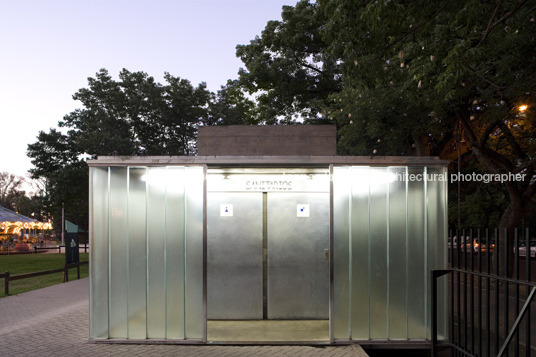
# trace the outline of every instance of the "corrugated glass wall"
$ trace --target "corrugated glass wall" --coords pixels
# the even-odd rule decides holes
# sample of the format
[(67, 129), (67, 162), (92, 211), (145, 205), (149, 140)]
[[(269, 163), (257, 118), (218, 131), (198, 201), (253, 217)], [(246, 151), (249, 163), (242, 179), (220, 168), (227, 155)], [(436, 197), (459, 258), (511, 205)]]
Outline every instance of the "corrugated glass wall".
[(204, 178), (203, 167), (90, 167), (90, 337), (97, 339), (203, 339), (203, 186)]
[[(446, 265), (446, 227), (447, 201), (446, 192), (447, 184), (446, 167), (333, 167), (334, 270), (334, 338), (342, 340), (364, 340), (379, 339), (402, 340), (430, 338), (430, 270), (435, 269), (444, 269)], [(444, 297), (445, 291), (439, 291), (440, 301), (438, 333), (441, 337), (446, 335), (446, 311)]]

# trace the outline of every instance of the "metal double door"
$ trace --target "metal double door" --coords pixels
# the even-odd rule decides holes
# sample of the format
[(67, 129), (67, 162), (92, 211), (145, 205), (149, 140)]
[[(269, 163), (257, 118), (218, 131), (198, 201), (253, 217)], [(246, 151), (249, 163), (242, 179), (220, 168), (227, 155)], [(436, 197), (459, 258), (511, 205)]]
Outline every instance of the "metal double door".
[(214, 320), (309, 319), (329, 319), (329, 255), (327, 250), (329, 246), (329, 194), (325, 193), (251, 192), (209, 192), (207, 206), (207, 318)]

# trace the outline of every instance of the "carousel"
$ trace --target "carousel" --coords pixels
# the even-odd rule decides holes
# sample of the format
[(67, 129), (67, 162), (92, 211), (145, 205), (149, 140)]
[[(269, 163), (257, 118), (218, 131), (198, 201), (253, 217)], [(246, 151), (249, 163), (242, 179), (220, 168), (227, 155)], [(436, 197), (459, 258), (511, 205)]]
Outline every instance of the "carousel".
[(52, 224), (48, 222), (40, 222), (36, 220), (17, 213), (6, 208), (0, 206), (0, 253), (13, 252), (31, 252), (34, 246), (41, 245), (47, 240), (45, 232), (52, 230)]

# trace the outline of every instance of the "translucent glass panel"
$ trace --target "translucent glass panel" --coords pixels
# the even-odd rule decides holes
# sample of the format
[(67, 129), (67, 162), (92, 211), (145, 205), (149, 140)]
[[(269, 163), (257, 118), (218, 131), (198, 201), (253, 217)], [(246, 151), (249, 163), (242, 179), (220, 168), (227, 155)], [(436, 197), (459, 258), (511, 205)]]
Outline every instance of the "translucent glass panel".
[[(389, 339), (393, 340), (426, 339), (430, 334), (430, 270), (445, 268), (446, 182), (439, 179), (445, 168), (405, 167), (334, 167), (333, 181), (334, 239), (334, 338), (344, 340)], [(446, 311), (442, 300), (440, 315), (440, 334), (444, 333)], [(436, 174), (433, 178), (428, 174)]]
[(203, 190), (204, 176), (202, 167), (186, 167), (184, 177), (185, 198), (184, 202), (185, 212), (185, 221), (184, 228), (185, 232), (184, 257), (185, 280), (184, 285), (185, 305), (184, 303), (185, 319), (185, 338), (190, 339), (199, 339), (203, 338), (203, 328), (204, 324), (203, 309), (203, 268), (204, 264), (203, 257)]
[(92, 167), (90, 173), (91, 180), (90, 193), (90, 245), (91, 278), (90, 287), (90, 334), (91, 338), (166, 339), (201, 339), (203, 335), (203, 177), (203, 167), (169, 167), (165, 168), (129, 167)]
[[(427, 329), (426, 322), (427, 309), (425, 309), (427, 297), (427, 286), (426, 275), (427, 277), (426, 250), (427, 238), (425, 233), (426, 229), (425, 222), (426, 217), (425, 202), (425, 184), (421, 181), (407, 180), (408, 192), (408, 205), (407, 220), (408, 230), (407, 232), (408, 244), (407, 250), (408, 262), (407, 270), (408, 288), (407, 294), (408, 298), (408, 339), (414, 339), (425, 338)], [(416, 175), (423, 174), (423, 168), (408, 168), (408, 175)]]
[[(442, 218), (448, 216), (447, 207), (442, 202), (447, 201), (447, 188), (445, 184), (437, 180), (429, 180), (426, 190), (428, 199), (427, 202), (428, 212), (427, 217), (428, 239), (429, 245), (428, 249), (430, 253), (428, 256), (428, 270), (439, 269), (443, 269), (447, 266), (446, 253), (446, 244), (444, 239), (441, 239), (447, 230), (446, 220)], [(443, 285), (440, 280), (438, 288), (438, 338), (447, 338), (447, 307), (446, 296), (447, 292), (446, 283), (446, 279), (443, 279)], [(428, 168), (427, 172), (430, 177), (447, 177), (447, 172), (446, 168), (437, 168)], [(431, 300), (427, 298), (428, 307), (428, 311), (431, 311)], [(431, 338), (430, 330), (427, 338)]]
[[(111, 338), (124, 338), (128, 337), (128, 306), (126, 303), (128, 296), (128, 246), (127, 242), (128, 232), (127, 209), (128, 211), (128, 168), (110, 168), (109, 207), (109, 236), (106, 237), (110, 247), (109, 256), (109, 325), (109, 334)], [(97, 242), (98, 237), (94, 237), (96, 246)]]
[[(363, 289), (352, 289), (351, 296), (351, 313), (349, 317), (351, 325), (352, 336), (363, 339), (367, 339), (369, 335), (369, 307), (370, 293), (368, 288), (372, 277), (368, 273), (373, 271), (369, 264), (369, 256), (372, 252), (369, 238), (370, 238), (368, 229), (370, 217), (369, 204), (369, 190), (368, 186), (359, 186), (353, 187), (349, 181), (350, 194), (348, 201), (351, 206), (349, 209), (349, 222), (351, 222), (351, 227), (349, 224), (349, 233), (352, 238), (349, 242), (350, 249), (349, 256), (352, 262), (349, 268), (351, 275), (351, 286), (357, 286), (368, 287)], [(357, 177), (365, 177), (369, 175), (369, 167), (357, 167), (352, 169), (354, 173)], [(335, 263), (339, 259), (335, 256)]]
[[(147, 301), (151, 302), (147, 306), (147, 338), (165, 338), (166, 316), (166, 290), (161, 287), (166, 286), (166, 245), (167, 241), (166, 230), (166, 204), (167, 192), (172, 191), (165, 185), (159, 185), (149, 184), (147, 188), (147, 217), (146, 221), (147, 227), (147, 235), (152, 239), (147, 251)], [(160, 177), (165, 177), (168, 173), (166, 168), (151, 168), (151, 174)]]
[[(407, 338), (407, 292), (406, 288), (407, 284), (407, 267), (408, 263), (407, 254), (407, 230), (406, 187), (406, 182), (402, 180), (389, 180), (386, 205), (387, 224), (388, 278), (389, 293), (388, 296), (388, 312), (389, 339), (395, 339), (402, 340)], [(387, 174), (389, 178), (403, 177), (406, 172), (406, 168), (396, 167), (388, 168)]]
[(146, 172), (146, 168), (129, 168), (128, 195), (128, 253), (127, 257), (128, 265), (128, 337), (135, 339), (142, 339), (146, 338), (147, 313), (146, 308), (147, 298), (146, 294), (147, 288), (147, 247), (148, 243), (147, 239), (146, 220), (147, 209), (146, 208), (146, 183), (145, 178)]
[(90, 185), (92, 189), (92, 193), (90, 201), (90, 236), (90, 252), (91, 256), (90, 263), (90, 293), (91, 297), (90, 304), (90, 335), (96, 338), (108, 338), (109, 317), (108, 313), (109, 309), (108, 281), (109, 275), (109, 246), (108, 237), (109, 217), (108, 213), (109, 201), (109, 181), (108, 168), (102, 168), (96, 167), (91, 170), (90, 177)]
[[(158, 300), (154, 300), (153, 308), (165, 316), (164, 320), (154, 319), (160, 322), (160, 329), (159, 333), (168, 339), (185, 339), (185, 239), (187, 235), (185, 198), (186, 200), (185, 173), (183, 167), (170, 167), (165, 169), (168, 177), (163, 195), (165, 215), (165, 223), (159, 228), (164, 236), (165, 251), (161, 256), (162, 260), (150, 262), (153, 266), (152, 272), (156, 275), (163, 274), (159, 276), (165, 281), (165, 290), (159, 285), (150, 286), (150, 290), (157, 294), (164, 294)], [(154, 190), (162, 189), (162, 185), (155, 185)], [(151, 194), (148, 201), (151, 202)], [(162, 298), (166, 303), (162, 304)], [(151, 264), (149, 271), (151, 275)], [(153, 199), (157, 198), (153, 195)]]
[(369, 183), (369, 223), (368, 227), (370, 238), (369, 248), (370, 254), (370, 295), (369, 306), (371, 319), (370, 320), (370, 338), (385, 338), (388, 334), (388, 292), (389, 264), (387, 247), (388, 219), (387, 212), (388, 204), (388, 181), (383, 178), (387, 176), (387, 168), (369, 168), (369, 177), (375, 177)]

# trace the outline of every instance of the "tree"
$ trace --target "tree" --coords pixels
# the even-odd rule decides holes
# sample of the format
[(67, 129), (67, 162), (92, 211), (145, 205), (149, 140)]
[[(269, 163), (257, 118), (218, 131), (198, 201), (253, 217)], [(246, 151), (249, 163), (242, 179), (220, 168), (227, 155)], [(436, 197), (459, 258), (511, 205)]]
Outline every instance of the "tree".
[[(410, 1), (319, 0), (315, 2), (300, 1), (293, 7), (283, 7), (282, 21), (269, 21), (261, 37), (256, 37), (249, 45), (237, 47), (237, 53), (248, 69), (240, 71), (240, 83), (252, 93), (260, 93), (258, 97), (262, 121), (273, 124), (282, 116), (288, 123), (298, 115), (307, 119), (321, 118), (338, 125), (338, 153), (357, 155), (436, 155), (453, 160), (466, 152), (478, 159), (480, 170), (489, 173), (521, 173), (527, 175), (524, 182), (504, 182), (499, 186), (507, 198), (504, 204), (499, 225), (502, 233), (506, 227), (512, 229), (533, 206), (536, 188), (535, 165), (535, 113), (536, 59), (534, 25), (535, 0), (500, 0), (484, 3), (474, 0), (450, 2)], [(499, 248), (512, 252), (502, 234)], [(492, 189), (478, 191), (496, 198), (498, 193)], [(528, 106), (520, 112), (520, 104)], [(473, 202), (484, 203), (471, 196)]]
[(190, 155), (196, 152), (195, 145), (196, 127), (205, 121), (207, 114), (207, 108), (211, 95), (203, 82), (195, 88), (186, 80), (165, 73), (166, 86), (158, 83), (144, 72), (130, 72), (124, 68), (119, 75), (119, 81), (113, 80), (106, 69), (101, 69), (94, 78), (88, 78), (89, 88), (80, 89), (72, 98), (80, 101), (84, 107), (66, 115), (58, 126), (69, 128), (68, 135), (81, 151), (89, 155)]
[(143, 72), (133, 72), (123, 69), (119, 74), (119, 80), (113, 79), (106, 69), (101, 69), (94, 78), (88, 78), (88, 87), (77, 91), (72, 97), (81, 103), (82, 107), (66, 115), (57, 125), (65, 130), (52, 129), (48, 132), (41, 131), (35, 143), (28, 145), (28, 154), (35, 168), (30, 170), (32, 177), (45, 179), (47, 196), (45, 202), (48, 209), (58, 223), (63, 203), (67, 218), (83, 228), (87, 228), (88, 204), (88, 177), (85, 159), (103, 155), (192, 155), (197, 152), (196, 141), (198, 125), (222, 125), (230, 123), (255, 123), (255, 104), (245, 97), (240, 87), (231, 81), (216, 94), (209, 92), (203, 82), (195, 87), (187, 80), (165, 73), (165, 84), (157, 83), (154, 78)]
[(7, 172), (0, 172), (0, 206), (10, 209), (14, 210), (14, 197), (20, 193), (24, 182), (24, 178)]
[(7, 208), (25, 216), (41, 221), (46, 221), (47, 217), (43, 215), (42, 208), (42, 191), (37, 187), (36, 192), (32, 193), (27, 193), (23, 188), (23, 184), (33, 184), (35, 189), (35, 182), (29, 182), (23, 177), (6, 172), (0, 172), (0, 206)]
[(318, 122), (330, 95), (340, 90), (340, 70), (336, 58), (326, 51), (328, 47), (321, 35), (321, 28), (325, 22), (324, 16), (316, 4), (303, 0), (293, 6), (283, 6), (282, 21), (269, 21), (261, 36), (254, 39), (247, 45), (237, 45), (237, 55), (244, 63), (246, 68), (239, 71), (239, 82), (251, 95), (255, 93), (259, 112), (259, 120), (264, 124), (292, 123), (301, 118), (308, 122)]
[[(52, 218), (54, 222), (61, 222), (61, 213), (62, 205), (65, 204), (67, 219), (87, 229), (88, 183), (87, 166), (81, 156), (81, 152), (72, 138), (55, 129), (51, 129), (48, 133), (41, 131), (35, 143), (28, 145), (27, 155), (31, 158), (34, 168), (30, 170), (31, 178), (40, 179), (44, 182), (40, 201), (44, 210), (43, 215)], [(54, 224), (55, 228), (59, 229), (61, 225)]]
[(222, 86), (220, 90), (216, 94), (212, 96), (212, 100), (209, 104), (209, 112), (208, 119), (205, 124), (208, 125), (250, 125), (258, 124), (258, 112), (255, 103), (250, 99), (246, 97), (238, 80), (229, 80), (226, 86)]
[[(449, 209), (449, 226), (454, 227), (498, 227), (500, 222), (501, 216), (508, 204), (508, 196), (500, 182), (467, 181), (460, 184), (454, 183), (448, 185)], [(475, 156), (469, 152), (461, 156), (460, 172), (464, 175), (481, 174), (485, 174), (489, 173), (485, 166), (481, 164)], [(457, 160), (452, 163), (449, 169), (451, 173), (457, 173)], [(460, 194), (458, 197), (458, 189), (460, 189)]]
[[(330, 112), (340, 128), (342, 147), (349, 152), (355, 148), (357, 153), (440, 154), (453, 149), (459, 138), (454, 128), (459, 125), (470, 150), (489, 173), (525, 173), (527, 178), (521, 182), (506, 181), (502, 187), (508, 193), (509, 202), (501, 217), (499, 231), (517, 226), (522, 218), (534, 205), (536, 182), (534, 174), (536, 156), (534, 138), (535, 122), (536, 58), (534, 28), (535, 1), (526, 0), (485, 2), (470, 0), (453, 2), (401, 1), (371, 2), (348, 0), (320, 0), (319, 4), (328, 20), (322, 30), (325, 41), (329, 42), (333, 55), (341, 59), (344, 90), (331, 97), (335, 106)], [(502, 233), (499, 242), (501, 251), (513, 252)], [(522, 103), (529, 106), (521, 112), (519, 107)], [(361, 141), (366, 145), (355, 145)]]

